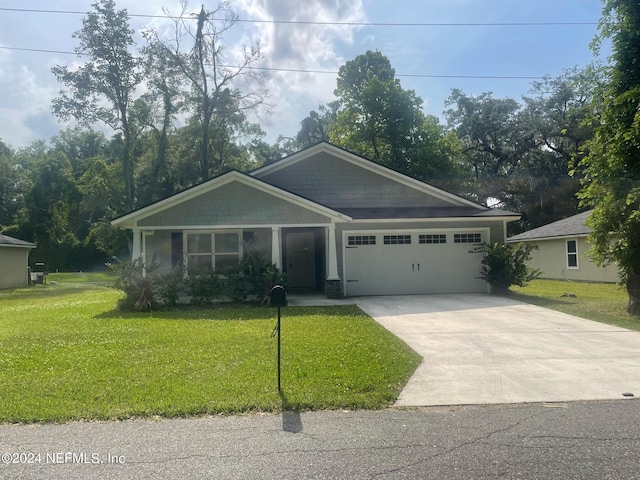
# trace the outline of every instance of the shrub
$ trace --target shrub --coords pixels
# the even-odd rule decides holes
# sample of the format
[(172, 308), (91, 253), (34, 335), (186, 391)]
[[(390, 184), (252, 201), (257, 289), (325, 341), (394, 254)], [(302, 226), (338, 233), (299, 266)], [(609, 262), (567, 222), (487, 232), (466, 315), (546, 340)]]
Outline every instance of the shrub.
[(118, 307), (123, 310), (130, 310), (143, 311), (150, 310), (156, 307), (158, 302), (155, 297), (155, 281), (158, 276), (158, 265), (154, 262), (150, 265), (146, 267), (146, 275), (145, 272), (145, 266), (140, 258), (132, 262), (127, 261), (114, 264), (108, 263), (107, 265), (119, 275), (114, 282), (114, 287), (124, 292), (126, 296), (118, 302)]
[(161, 306), (175, 306), (179, 304), (182, 297), (189, 297), (191, 304), (206, 305), (220, 300), (245, 301), (249, 297), (256, 297), (264, 303), (268, 297), (272, 287), (277, 284), (286, 286), (286, 276), (273, 264), (269, 262), (258, 252), (247, 252), (238, 266), (229, 268), (219, 273), (208, 269), (189, 269), (189, 275), (185, 277), (185, 269), (182, 265), (175, 268), (168, 274), (159, 274), (159, 265), (154, 262), (144, 270), (142, 261), (122, 262), (109, 266), (119, 274), (113, 286), (125, 292), (126, 296), (119, 303), (119, 308), (126, 310), (150, 310)]
[(278, 283), (286, 288), (286, 275), (279, 270), (276, 266), (264, 258), (264, 256), (258, 252), (248, 252), (243, 257), (237, 269), (232, 270), (227, 272), (227, 289), (229, 297), (235, 301), (244, 301), (250, 296), (256, 296), (264, 303), (268, 297), (271, 290)]
[(186, 280), (186, 293), (191, 299), (191, 303), (199, 305), (205, 305), (211, 303), (216, 299), (224, 297), (226, 293), (224, 281), (220, 277), (217, 272), (207, 269), (194, 269), (190, 268), (188, 276)]
[(181, 265), (173, 268), (170, 273), (162, 275), (158, 275), (155, 277), (157, 296), (158, 294), (158, 302), (164, 305), (171, 306), (177, 306), (181, 298), (187, 296), (187, 285), (184, 272), (184, 267)]
[(536, 278), (540, 275), (540, 270), (531, 268), (529, 265), (531, 258), (531, 251), (538, 248), (536, 245), (520, 243), (514, 244), (501, 244), (497, 243), (491, 244), (483, 243), (472, 250), (473, 253), (483, 253), (482, 265), (480, 277), (488, 282), (492, 286), (494, 293), (506, 293), (513, 284), (524, 288), (528, 282)]

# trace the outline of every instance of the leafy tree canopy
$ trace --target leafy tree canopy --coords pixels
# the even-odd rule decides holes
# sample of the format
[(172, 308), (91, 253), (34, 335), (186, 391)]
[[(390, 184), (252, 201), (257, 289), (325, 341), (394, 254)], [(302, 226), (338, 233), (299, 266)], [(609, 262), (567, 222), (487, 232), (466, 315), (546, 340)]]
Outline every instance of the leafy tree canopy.
[(602, 110), (593, 139), (587, 142), (585, 150), (588, 154), (581, 162), (584, 174), (580, 195), (583, 205), (596, 208), (588, 221), (593, 230), (590, 239), (593, 245), (592, 256), (599, 263), (616, 262), (620, 268), (622, 284), (626, 285), (629, 296), (628, 312), (640, 316), (640, 60), (640, 3), (636, 0), (605, 0), (600, 27), (600, 35), (596, 40), (595, 48), (605, 38), (611, 39), (613, 52), (611, 57), (610, 80), (603, 96)]

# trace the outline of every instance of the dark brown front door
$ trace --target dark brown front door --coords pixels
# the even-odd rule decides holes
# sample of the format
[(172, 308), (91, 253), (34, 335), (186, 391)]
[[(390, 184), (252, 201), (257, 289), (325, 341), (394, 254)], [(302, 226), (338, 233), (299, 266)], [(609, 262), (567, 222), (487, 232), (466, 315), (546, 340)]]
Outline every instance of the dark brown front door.
[(315, 234), (312, 232), (291, 232), (286, 235), (286, 249), (287, 279), (290, 287), (295, 288), (305, 288), (316, 289), (315, 254)]

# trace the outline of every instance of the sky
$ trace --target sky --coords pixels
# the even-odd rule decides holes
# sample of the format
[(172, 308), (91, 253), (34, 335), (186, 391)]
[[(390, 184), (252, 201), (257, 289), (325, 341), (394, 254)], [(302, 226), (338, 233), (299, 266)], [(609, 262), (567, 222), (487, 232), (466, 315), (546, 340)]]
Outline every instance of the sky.
[[(333, 101), (338, 68), (368, 50), (377, 50), (388, 57), (404, 89), (413, 89), (423, 99), (423, 112), (443, 118), (446, 99), (455, 87), (472, 96), (491, 91), (496, 98), (510, 97), (520, 101), (529, 91), (536, 77), (560, 75), (564, 69), (585, 66), (594, 59), (589, 44), (596, 33), (602, 7), (600, 0), (230, 0), (240, 20), (223, 38), (228, 58), (233, 59), (243, 46), (260, 41), (265, 56), (259, 66), (269, 68), (267, 86), (271, 111), (254, 118), (267, 134), (265, 140), (272, 144), (279, 135), (295, 137), (301, 120), (320, 105)], [(78, 41), (71, 36), (81, 28), (83, 15), (76, 13), (45, 13), (17, 11), (11, 9), (54, 10), (73, 12), (90, 12), (92, 0), (0, 0), (0, 140), (14, 148), (26, 146), (36, 140), (48, 140), (70, 124), (61, 124), (51, 112), (51, 101), (61, 89), (50, 69), (56, 65), (76, 66), (82, 59), (69, 54), (18, 50), (27, 49), (72, 52)], [(163, 15), (163, 8), (172, 13), (179, 12), (179, 0), (116, 0), (117, 8), (127, 8), (129, 15)], [(164, 18), (132, 17), (130, 23), (139, 46), (145, 45), (140, 32), (151, 27), (161, 32), (172, 24)], [(198, 11), (203, 3), (207, 9), (215, 9), (217, 1), (199, 0), (188, 3), (189, 11)], [(273, 20), (323, 23), (274, 24)], [(522, 25), (542, 22), (548, 25)]]

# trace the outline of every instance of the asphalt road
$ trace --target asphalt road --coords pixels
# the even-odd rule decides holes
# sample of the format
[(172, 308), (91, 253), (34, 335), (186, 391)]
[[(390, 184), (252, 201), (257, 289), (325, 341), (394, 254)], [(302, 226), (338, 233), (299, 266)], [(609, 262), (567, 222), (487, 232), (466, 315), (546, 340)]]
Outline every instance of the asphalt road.
[(0, 478), (5, 479), (289, 479), (496, 479), (640, 479), (640, 401), (629, 399), (611, 401), (454, 407), (435, 407), (403, 410), (322, 412), (273, 414), (169, 420), (139, 420), (119, 422), (82, 422), (59, 425), (0, 425)]

